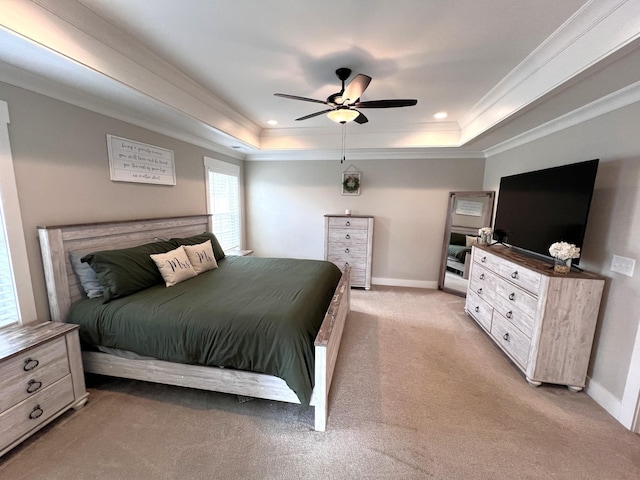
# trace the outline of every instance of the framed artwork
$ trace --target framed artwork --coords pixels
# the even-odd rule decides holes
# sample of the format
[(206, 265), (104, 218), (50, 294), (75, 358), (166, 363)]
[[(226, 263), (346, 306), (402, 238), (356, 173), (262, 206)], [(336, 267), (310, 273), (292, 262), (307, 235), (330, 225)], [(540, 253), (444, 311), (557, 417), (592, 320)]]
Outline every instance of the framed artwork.
[(361, 183), (361, 172), (346, 171), (342, 173), (342, 195), (360, 195)]
[(107, 143), (110, 168), (110, 177), (112, 181), (147, 183), (163, 185), (176, 185), (176, 178), (174, 162), (174, 151), (163, 148), (107, 134)]

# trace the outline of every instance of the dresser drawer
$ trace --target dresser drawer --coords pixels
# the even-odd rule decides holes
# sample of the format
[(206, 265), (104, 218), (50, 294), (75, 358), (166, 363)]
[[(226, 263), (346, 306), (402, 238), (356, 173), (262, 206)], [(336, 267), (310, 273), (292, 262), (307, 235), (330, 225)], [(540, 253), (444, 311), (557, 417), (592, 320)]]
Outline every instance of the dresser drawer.
[(473, 261), (477, 263), (494, 272), (498, 272), (499, 265), (501, 260), (496, 256), (485, 251), (477, 248), (473, 248)]
[(368, 240), (368, 235), (366, 230), (352, 230), (340, 228), (341, 229), (332, 229), (329, 231), (328, 240), (331, 245), (366, 245)]
[(347, 266), (351, 267), (350, 276), (350, 281), (351, 285), (356, 286), (364, 286), (366, 279), (366, 267), (363, 261), (357, 261), (334, 258), (334, 259), (329, 258), (328, 261), (331, 261), (333, 263), (343, 272)]
[(27, 351), (0, 364), (0, 413), (53, 383), (69, 373), (69, 366), (67, 356), (66, 342), (64, 338), (59, 338)]
[(513, 263), (506, 260), (501, 260), (498, 273), (503, 277), (507, 279), (511, 282), (530, 292), (535, 295), (538, 295), (540, 289), (541, 279), (541, 275), (533, 271)]
[(527, 365), (531, 343), (530, 339), (510, 322), (495, 312), (492, 319), (491, 331), (491, 335), (514, 360), (518, 363), (521, 368), (525, 369)]
[(471, 271), (469, 280), (470, 282), (470, 288), (473, 292), (486, 300), (487, 302), (492, 303), (495, 295), (496, 278), (494, 273), (490, 272), (479, 264), (474, 264)]
[(364, 259), (367, 255), (367, 245), (353, 245), (347, 246), (343, 245), (329, 244), (327, 253), (329, 258), (338, 256), (339, 257), (345, 257), (355, 258), (359, 257)]
[(328, 225), (330, 229), (338, 228), (345, 229), (357, 229), (368, 230), (369, 218), (345, 217), (329, 217), (328, 220)]
[(364, 258), (353, 258), (346, 256), (335, 256), (333, 257), (329, 257), (327, 260), (333, 263), (340, 268), (342, 272), (347, 266), (351, 267), (351, 284), (355, 283), (353, 278), (361, 273), (364, 275), (366, 268), (366, 262)]
[(524, 290), (502, 279), (498, 279), (496, 286), (496, 299), (501, 298), (505, 300), (507, 305), (515, 306), (527, 315), (535, 318), (537, 309), (538, 298), (533, 296)]
[(533, 329), (534, 319), (525, 313), (509, 301), (500, 296), (495, 298), (494, 307), (494, 314), (499, 314), (504, 317), (521, 331), (528, 337), (531, 338)]
[(493, 308), (486, 302), (476, 294), (471, 291), (468, 291), (466, 299), (465, 308), (470, 315), (483, 327), (488, 331), (491, 331), (492, 316)]
[(14, 406), (0, 415), (0, 451), (44, 422), (74, 401), (74, 396), (71, 375), (67, 375), (53, 384), (45, 388), (29, 398)]

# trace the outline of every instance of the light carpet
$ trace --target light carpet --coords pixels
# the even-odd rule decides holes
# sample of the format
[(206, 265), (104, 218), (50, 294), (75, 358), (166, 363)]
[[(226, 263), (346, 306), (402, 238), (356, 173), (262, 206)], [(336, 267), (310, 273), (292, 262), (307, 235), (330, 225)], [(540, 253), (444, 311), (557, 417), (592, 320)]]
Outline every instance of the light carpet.
[(640, 436), (626, 430), (583, 392), (575, 394), (560, 386), (530, 387), (517, 369), (463, 311), (464, 299), (440, 291), (375, 286), (371, 291), (352, 290), (352, 310), (346, 326), (331, 394), (327, 432), (313, 432), (313, 409), (266, 400), (239, 401), (235, 396), (127, 380), (93, 376), (88, 377), (89, 402), (81, 411), (71, 411), (0, 459), (1, 480), (41, 479), (54, 480), (91, 479), (463, 479), (560, 479), (637, 480), (640, 476)]

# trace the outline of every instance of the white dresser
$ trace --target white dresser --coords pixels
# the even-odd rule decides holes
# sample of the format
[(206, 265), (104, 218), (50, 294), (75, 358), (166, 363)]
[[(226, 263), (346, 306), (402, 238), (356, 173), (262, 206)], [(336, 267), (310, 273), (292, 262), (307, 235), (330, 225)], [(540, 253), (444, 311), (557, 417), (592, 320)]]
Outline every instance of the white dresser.
[(369, 291), (371, 287), (372, 249), (374, 217), (370, 216), (342, 215), (325, 215), (325, 259), (334, 263), (343, 271), (346, 266), (351, 266), (351, 287), (362, 287)]
[(86, 403), (88, 395), (85, 387), (77, 325), (51, 322), (19, 326), (12, 326), (0, 329), (0, 453), (2, 455), (71, 408), (80, 408)]
[(501, 245), (475, 247), (472, 250), (472, 260), (465, 309), (525, 375), (529, 383), (536, 386), (545, 383), (567, 385), (571, 391), (579, 391), (584, 388), (605, 278), (585, 272), (554, 273), (552, 267), (543, 261), (531, 258)]

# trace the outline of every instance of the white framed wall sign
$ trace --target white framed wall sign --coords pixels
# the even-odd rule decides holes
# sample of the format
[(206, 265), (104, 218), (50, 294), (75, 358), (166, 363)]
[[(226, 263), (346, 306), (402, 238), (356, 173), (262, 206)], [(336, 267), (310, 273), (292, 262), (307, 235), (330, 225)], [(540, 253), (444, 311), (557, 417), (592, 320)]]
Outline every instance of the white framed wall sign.
[(174, 157), (174, 151), (107, 134), (107, 142), (110, 167), (110, 177), (112, 181), (147, 183), (166, 185), (176, 185)]

